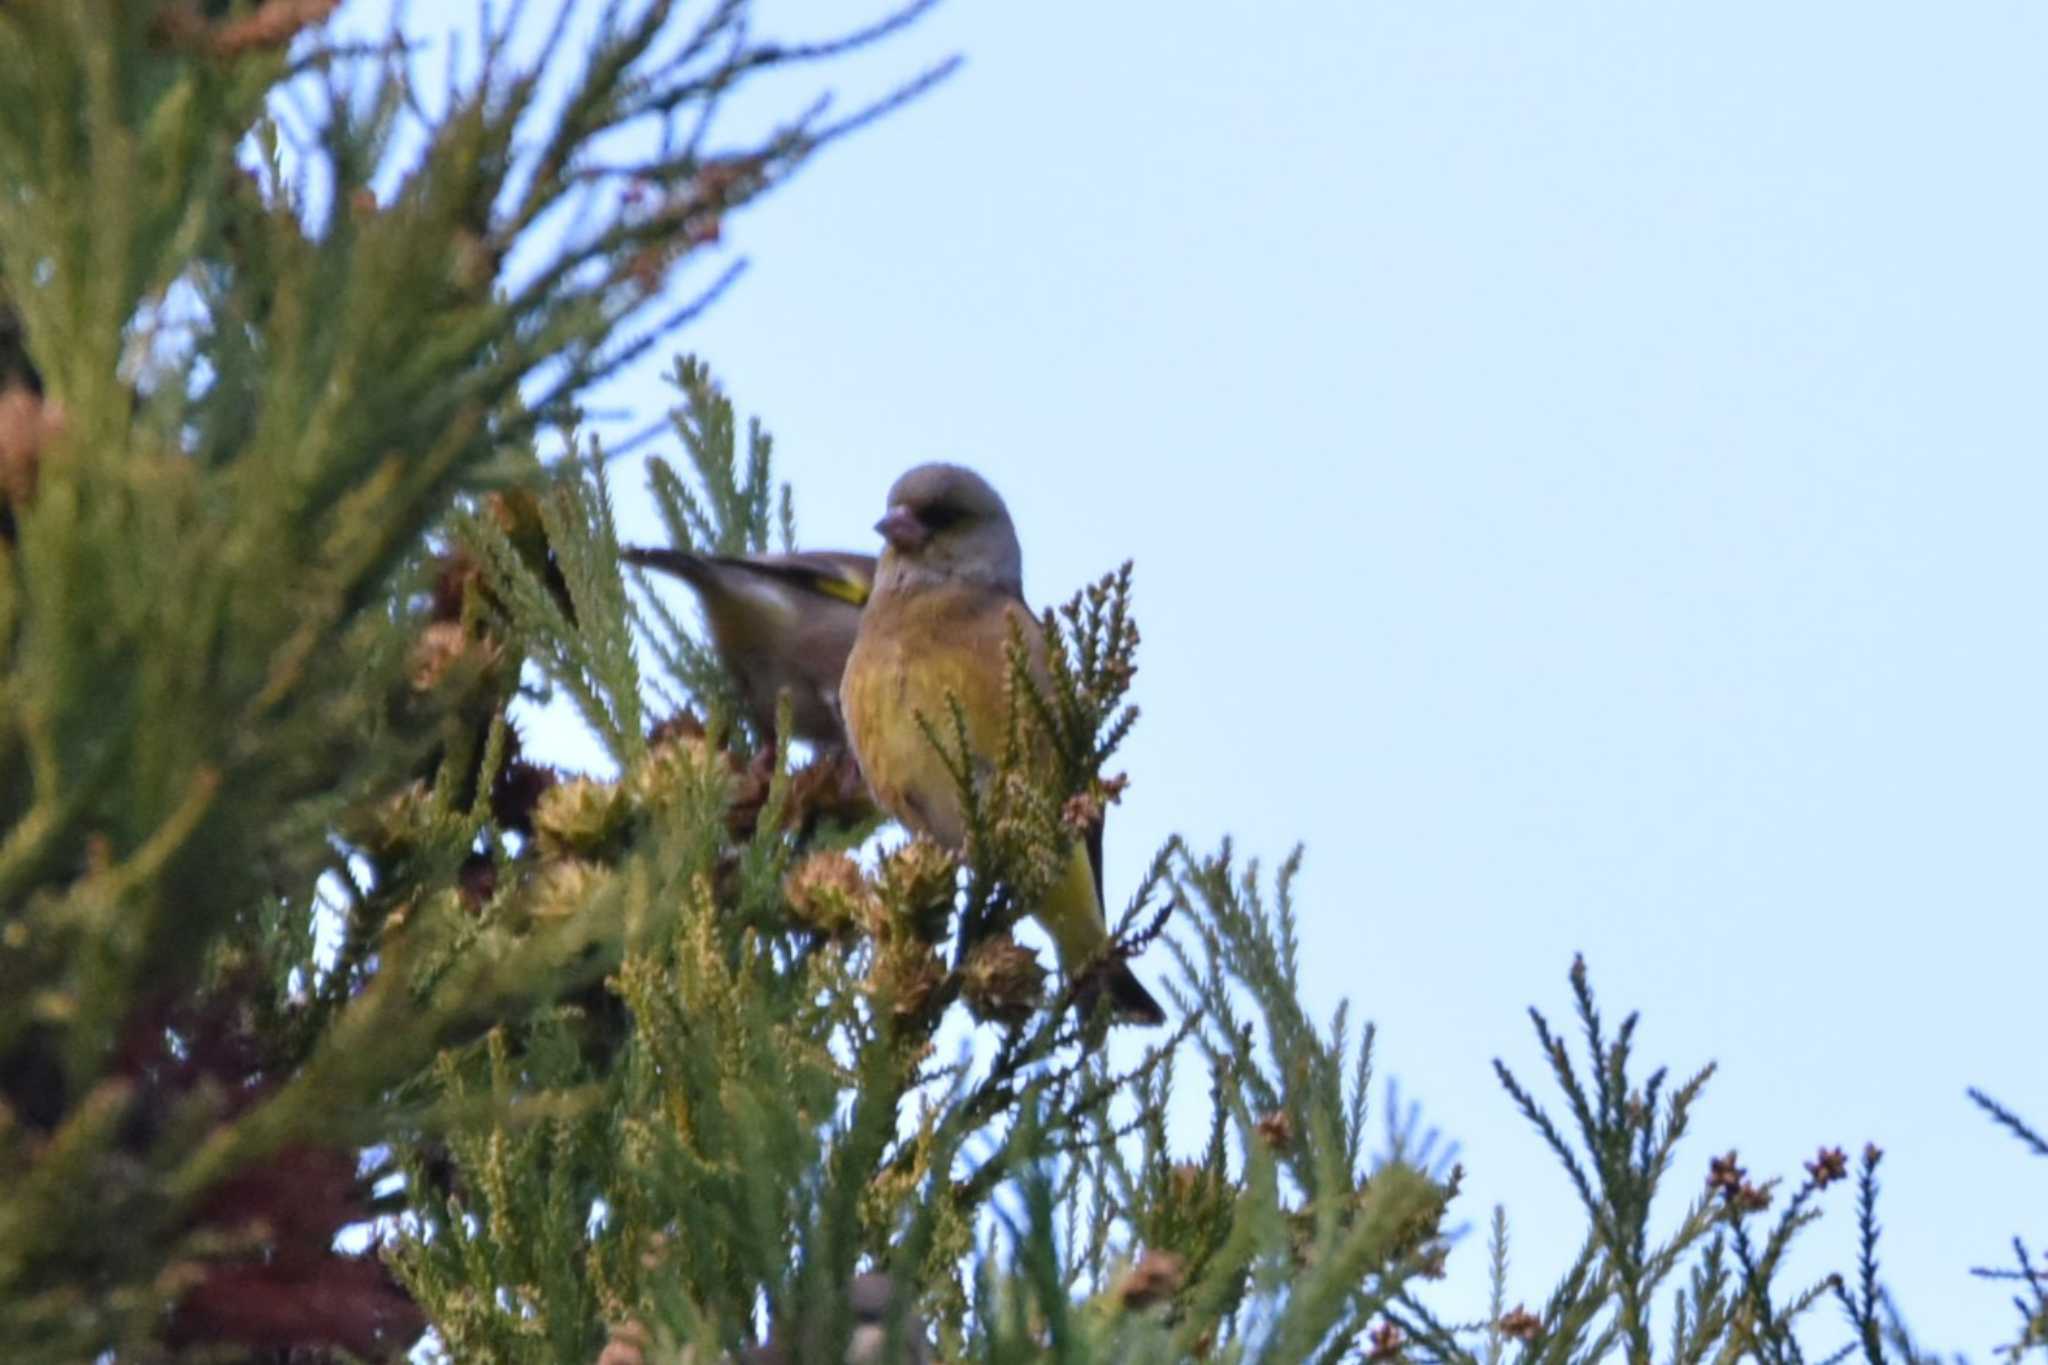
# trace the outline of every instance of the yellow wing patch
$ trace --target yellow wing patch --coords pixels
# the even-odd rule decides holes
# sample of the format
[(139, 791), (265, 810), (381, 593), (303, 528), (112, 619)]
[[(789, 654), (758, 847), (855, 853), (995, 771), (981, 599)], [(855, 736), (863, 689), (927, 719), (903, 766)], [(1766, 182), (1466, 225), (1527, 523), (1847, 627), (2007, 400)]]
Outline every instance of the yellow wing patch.
[(854, 579), (820, 576), (812, 581), (815, 590), (824, 595), (832, 597), (858, 607), (865, 605), (871, 593), (871, 584)]

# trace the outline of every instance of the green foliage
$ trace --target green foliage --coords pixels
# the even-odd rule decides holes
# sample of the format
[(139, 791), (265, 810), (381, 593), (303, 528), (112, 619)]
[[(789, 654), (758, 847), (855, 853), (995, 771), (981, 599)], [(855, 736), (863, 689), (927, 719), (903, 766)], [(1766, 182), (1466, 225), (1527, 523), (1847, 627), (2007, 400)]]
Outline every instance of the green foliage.
[[(1861, 1256), (1853, 1287), (1841, 1273), (1788, 1286), (1788, 1255), (1819, 1218), (1821, 1192), (1849, 1177), (1849, 1160), (1840, 1148), (1820, 1148), (1774, 1219), (1765, 1217), (1778, 1198), (1780, 1181), (1751, 1179), (1734, 1151), (1708, 1161), (1706, 1180), (1661, 1238), (1651, 1230), (1678, 1148), (1714, 1069), (1710, 1064), (1673, 1088), (1661, 1066), (1638, 1080), (1632, 1066), (1639, 1018), (1631, 1013), (1611, 1033), (1599, 1011), (1583, 961), (1575, 959), (1569, 980), (1585, 1053), (1582, 1063), (1541, 1012), (1530, 1010), (1537, 1041), (1565, 1106), (1561, 1123), (1502, 1061), (1494, 1067), (1509, 1097), (1557, 1159), (1587, 1215), (1587, 1229), (1580, 1250), (1540, 1309), (1501, 1309), (1509, 1302), (1508, 1217), (1496, 1208), (1490, 1237), (1491, 1313), (1482, 1323), (1445, 1323), (1412, 1294), (1387, 1314), (1406, 1359), (1466, 1362), (1579, 1362), (1613, 1358), (1680, 1365), (1741, 1360), (1790, 1365), (1816, 1358), (1834, 1363), (1858, 1352), (1872, 1365), (1934, 1360), (1915, 1345), (1880, 1286), (1875, 1213), (1877, 1147), (1865, 1148), (1858, 1183), (1857, 1224)], [(1854, 1335), (1822, 1356), (1813, 1352), (1814, 1309), (1830, 1296), (1843, 1306)], [(1660, 1294), (1669, 1302), (1668, 1327), (1660, 1327), (1654, 1308)]]
[[(371, 1204), (351, 1149), (441, 1123), (408, 1090), (446, 1045), (595, 976), (626, 924), (598, 910), (521, 934), (474, 916), (473, 873), (513, 741), (501, 718), (519, 660), (461, 591), (437, 617), (418, 609), (446, 586), (421, 550), (457, 494), (533, 469), (532, 434), (689, 311), (663, 302), (665, 284), (698, 241), (677, 226), (734, 211), (855, 122), (802, 113), (754, 144), (714, 146), (712, 113), (734, 84), (844, 51), (750, 41), (743, 4), (691, 18), (665, 2), (613, 11), (591, 49), (551, 42), (535, 66), (514, 61), (509, 22), (489, 32), (479, 76), (429, 95), (400, 45), (344, 52), (306, 28), (319, 6), (81, 0), (0, 5), (0, 300), (10, 352), (4, 457), (7, 543), (0, 566), (0, 1056), (0, 1338), (7, 1359), (80, 1361), (109, 1348), (139, 1359), (176, 1346), (322, 1344), (381, 1354), (416, 1330), (419, 1315), (371, 1263), (334, 1254), (332, 1237)], [(622, 135), (653, 135), (658, 155), (621, 169), (609, 161)], [(340, 920), (339, 952), (315, 951), (320, 916)], [(622, 210), (625, 182), (654, 190), (652, 210)], [(271, 116), (289, 86), (292, 133)], [(614, 729), (639, 739), (630, 709)]]

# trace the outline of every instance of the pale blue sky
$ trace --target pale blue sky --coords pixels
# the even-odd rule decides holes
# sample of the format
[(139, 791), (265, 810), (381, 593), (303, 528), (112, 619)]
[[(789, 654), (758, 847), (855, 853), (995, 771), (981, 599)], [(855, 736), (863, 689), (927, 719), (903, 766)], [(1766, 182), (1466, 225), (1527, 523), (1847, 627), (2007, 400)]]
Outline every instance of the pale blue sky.
[[(1675, 1184), (1689, 1198), (1710, 1154), (1737, 1142), (1752, 1170), (1793, 1175), (1819, 1143), (1886, 1147), (1883, 1253), (1910, 1319), (1935, 1344), (1985, 1355), (2013, 1329), (2005, 1293), (1964, 1273), (2043, 1229), (2044, 1172), (1964, 1101), (1971, 1083), (2048, 1122), (2040, 1028), (2048, 649), (2043, 630), (2048, 199), (2040, 169), (2048, 111), (2048, 12), (2032, 2), (1695, 6), (1423, 0), (1205, 7), (955, 1), (901, 41), (827, 74), (851, 98), (952, 50), (968, 65), (933, 96), (828, 155), (726, 232), (754, 269), (678, 346), (703, 352), (744, 408), (770, 423), (807, 544), (867, 549), (886, 484), (910, 463), (941, 457), (975, 465), (1007, 496), (1025, 542), (1028, 591), (1048, 601), (1135, 557), (1145, 718), (1122, 756), (1135, 782), (1109, 832), (1113, 900), (1172, 831), (1277, 861), (1299, 839), (1309, 998), (1321, 1014), (1347, 993), (1381, 1028), (1381, 1064), (1464, 1149), (1470, 1221), (1505, 1199), (1516, 1231), (1513, 1298), (1539, 1301), (1568, 1261), (1581, 1225), (1564, 1180), (1493, 1081), (1491, 1057), (1537, 1072), (1524, 1006), (1566, 1014), (1565, 967), (1583, 950), (1610, 1012), (1645, 1007), (1644, 1057), (1721, 1066)], [(1814, 1245), (1852, 1262), (1851, 1195), (1842, 1187)], [(790, 3), (792, 37), (844, 22), (847, 6)], [(617, 392), (648, 417), (666, 402), (652, 366)], [(1468, 1283), (1484, 1256), (1476, 1236), (1453, 1262)], [(628, 528), (653, 535), (652, 511), (628, 497)]]

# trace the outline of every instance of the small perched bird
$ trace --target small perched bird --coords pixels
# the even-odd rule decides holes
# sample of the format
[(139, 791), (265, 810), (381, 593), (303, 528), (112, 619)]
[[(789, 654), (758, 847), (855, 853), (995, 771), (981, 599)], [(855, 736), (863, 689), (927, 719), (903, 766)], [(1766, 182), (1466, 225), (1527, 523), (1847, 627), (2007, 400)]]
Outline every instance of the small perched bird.
[[(1046, 647), (1039, 622), (1021, 598), (1021, 549), (1008, 510), (994, 489), (975, 472), (955, 465), (927, 464), (905, 473), (888, 493), (888, 508), (876, 528), (887, 541), (839, 690), (848, 737), (873, 798), (907, 827), (957, 851), (965, 844), (967, 832), (956, 782), (917, 717), (943, 728), (951, 695), (964, 712), (969, 747), (979, 764), (990, 765), (1004, 742), (1008, 723), (1008, 650), (1013, 624), (1021, 631), (1034, 673), (1044, 682)], [(1108, 943), (1095, 857), (1078, 841), (1063, 872), (1033, 913), (1050, 934), (1069, 973), (1087, 965)], [(1165, 1012), (1125, 964), (1113, 960), (1099, 965), (1100, 977), (1083, 987), (1083, 1004), (1105, 988), (1116, 1017), (1133, 1023), (1163, 1024)]]
[[(930, 1353), (924, 1320), (899, 1302), (893, 1279), (885, 1273), (868, 1272), (855, 1275), (849, 1286), (848, 1303), (854, 1321), (845, 1359), (848, 1365), (883, 1365), (892, 1313), (902, 1313), (901, 1354), (890, 1359), (908, 1365), (930, 1365)], [(784, 1365), (779, 1357), (766, 1365)], [(771, 1342), (767, 1349), (774, 1352), (777, 1343)]]
[[(927, 1325), (906, 1301), (900, 1301), (893, 1278), (879, 1271), (856, 1274), (848, 1286), (847, 1305), (853, 1321), (844, 1359), (845, 1365), (932, 1365)], [(647, 1355), (648, 1335), (637, 1323), (617, 1328), (595, 1365), (653, 1365)], [(767, 1343), (743, 1349), (738, 1356), (741, 1365), (793, 1365), (793, 1349), (779, 1329)], [(898, 1352), (887, 1355), (892, 1314), (902, 1314)], [(803, 1328), (816, 1332), (822, 1325), (822, 1314), (799, 1315)], [(684, 1347), (677, 1365), (687, 1365), (695, 1359), (694, 1349)], [(721, 1365), (731, 1365), (731, 1356), (720, 1356)]]
[(676, 575), (697, 591), (718, 657), (738, 686), (752, 722), (762, 736), (773, 736), (779, 695), (786, 690), (791, 694), (793, 737), (825, 748), (846, 746), (839, 710), (839, 684), (877, 568), (873, 556), (834, 551), (721, 557), (667, 549), (626, 548), (621, 556), (626, 562)]

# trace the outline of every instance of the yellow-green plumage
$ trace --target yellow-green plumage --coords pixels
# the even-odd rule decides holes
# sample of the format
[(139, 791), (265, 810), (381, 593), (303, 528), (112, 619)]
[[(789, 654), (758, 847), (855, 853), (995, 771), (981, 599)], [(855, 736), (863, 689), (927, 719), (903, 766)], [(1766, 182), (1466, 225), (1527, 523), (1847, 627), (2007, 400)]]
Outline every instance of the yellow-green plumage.
[[(841, 682), (841, 710), (850, 743), (875, 801), (910, 828), (958, 851), (967, 837), (958, 784), (918, 719), (921, 714), (944, 740), (952, 727), (949, 697), (958, 701), (966, 723), (969, 748), (980, 767), (992, 766), (1007, 739), (1009, 718), (1009, 647), (1015, 630), (1022, 638), (1032, 670), (1043, 682), (1045, 647), (1039, 624), (1013, 588), (1014, 572), (984, 573), (963, 519), (962, 546), (950, 560), (945, 553), (957, 521), (948, 519), (936, 529), (896, 530), (884, 555)], [(1032, 914), (1052, 936), (1068, 971), (1087, 965), (1109, 941), (1089, 850), (1077, 840), (1062, 873)], [(1122, 962), (1105, 964), (1103, 983), (1118, 1013), (1128, 1019), (1160, 1023), (1164, 1013)], [(898, 490), (932, 469), (965, 476), (990, 499), (1012, 560), (1015, 536), (999, 501), (976, 476), (945, 466), (926, 466), (899, 481)]]
[(1039, 627), (1020, 606), (975, 587), (947, 587), (874, 603), (857, 636), (840, 691), (848, 730), (868, 781), (881, 804), (939, 842), (958, 848), (966, 835), (956, 784), (916, 718), (920, 712), (945, 736), (950, 725), (949, 695), (958, 699), (966, 720), (970, 747), (979, 757), (994, 754), (1003, 740), (1008, 714), (1006, 654), (1010, 618), (1021, 617), (1027, 640), (1035, 641)]

